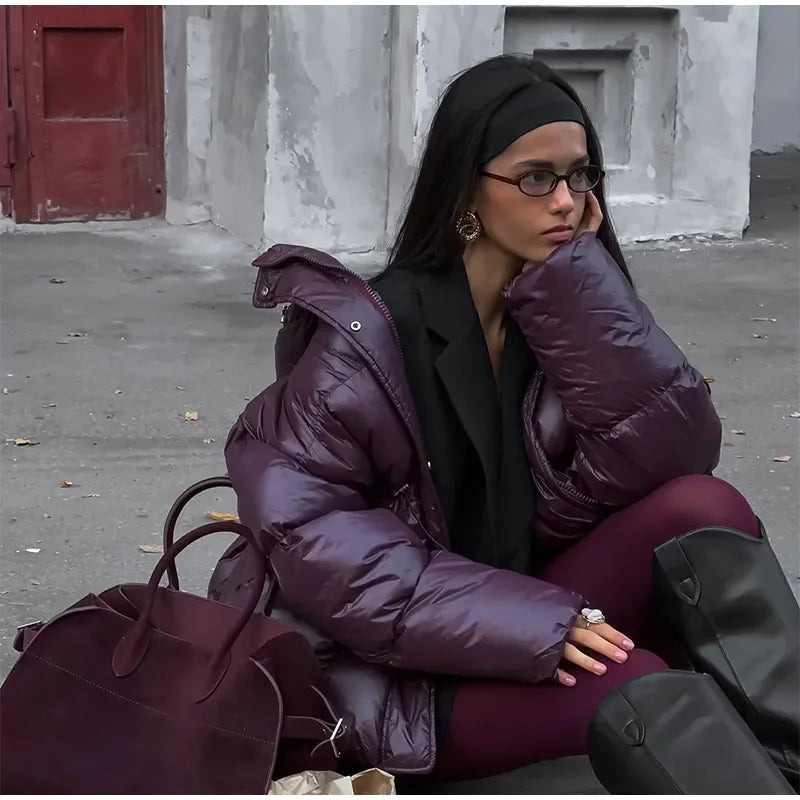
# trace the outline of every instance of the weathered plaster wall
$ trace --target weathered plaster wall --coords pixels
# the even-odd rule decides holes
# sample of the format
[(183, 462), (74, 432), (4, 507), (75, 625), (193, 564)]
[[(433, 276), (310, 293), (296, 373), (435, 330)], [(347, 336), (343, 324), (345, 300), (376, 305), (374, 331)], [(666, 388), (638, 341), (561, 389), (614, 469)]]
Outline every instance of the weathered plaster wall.
[(260, 246), (264, 233), (264, 196), (266, 177), (265, 155), (267, 148), (266, 113), (268, 76), (267, 65), (269, 7), (265, 6), (212, 6), (210, 11), (211, 77), (211, 134), (208, 155), (208, 188), (211, 220), (253, 246)]
[(167, 182), (167, 196), (166, 219), (175, 224), (185, 224), (208, 220), (210, 216), (207, 177), (211, 116), (211, 57), (209, 8), (205, 6), (164, 6), (165, 112), (165, 166)]
[(790, 149), (800, 149), (800, 6), (796, 5), (781, 6), (760, 6), (760, 13), (752, 149), (768, 153), (775, 153)]
[(399, 6), (393, 8), (392, 31), (392, 74), (391, 139), (389, 151), (389, 173), (387, 235), (390, 241), (399, 222), (438, 100), (451, 79), (465, 69), (485, 59), (502, 53), (504, 10), (502, 6)]
[(660, 239), (683, 234), (714, 234), (738, 238), (747, 224), (749, 201), (749, 161), (758, 21), (758, 6), (699, 6), (507, 8), (505, 51), (533, 53), (564, 73), (583, 97), (600, 131), (606, 157), (611, 215), (622, 241)]
[(290, 240), (342, 254), (365, 254), (384, 249), (387, 196), (387, 163), (389, 139), (390, 37), (390, 7), (326, 6), (271, 6), (269, 16), (269, 78), (267, 112), (266, 186), (264, 208), (265, 243)]
[[(511, 32), (503, 6), (360, 6), (178, 7), (165, 8), (168, 220), (185, 223), (209, 218), (254, 245), (294, 240), (343, 256), (354, 268), (379, 265), (401, 216), (433, 112), (443, 87), (460, 71), (507, 48), (536, 52), (537, 42), (593, 90), (590, 74), (602, 74), (605, 125), (612, 133), (623, 124), (631, 128), (609, 150), (612, 214), (623, 241), (699, 233), (739, 236), (747, 222), (751, 133), (759, 12), (756, 6), (660, 6), (649, 9), (530, 9), (534, 23)], [(626, 97), (635, 108), (627, 122), (610, 114)], [(571, 13), (566, 25), (553, 19)]]
[(672, 201), (666, 204), (661, 215), (657, 207), (651, 217), (654, 236), (667, 236), (685, 233), (714, 233), (725, 236), (739, 237), (748, 222), (749, 205), (751, 125), (754, 93), (759, 9), (755, 6), (687, 6), (680, 9), (678, 92), (676, 122)]

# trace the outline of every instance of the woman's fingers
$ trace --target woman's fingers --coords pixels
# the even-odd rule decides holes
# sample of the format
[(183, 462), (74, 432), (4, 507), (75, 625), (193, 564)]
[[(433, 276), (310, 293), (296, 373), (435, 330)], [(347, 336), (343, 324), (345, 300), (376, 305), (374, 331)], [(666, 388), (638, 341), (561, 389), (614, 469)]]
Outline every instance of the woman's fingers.
[(565, 686), (573, 686), (576, 684), (576, 680), (573, 676), (561, 669), (557, 669), (557, 679), (559, 683)]
[[(618, 663), (624, 663), (628, 657), (628, 651), (634, 649), (634, 644), (629, 638), (606, 623), (591, 625), (587, 628), (576, 624), (568, 634), (563, 656), (564, 661), (575, 665), (596, 675), (604, 675), (607, 670), (607, 666), (587, 653), (594, 652)], [(575, 677), (562, 670), (557, 671), (558, 682), (567, 686), (575, 685)]]
[(603, 215), (596, 197), (593, 192), (587, 192), (584, 211), (580, 222), (575, 231), (574, 238), (577, 238), (585, 232), (597, 233), (603, 220)]
[(605, 674), (607, 669), (604, 664), (585, 654), (571, 643), (567, 643), (564, 650), (563, 659), (564, 660), (594, 674), (601, 675)]
[(627, 659), (629, 654), (612, 642), (608, 640), (591, 629), (579, 628), (573, 628), (568, 635), (568, 640), (579, 645), (585, 650), (589, 650), (602, 655), (618, 663), (624, 663)]
[(634, 649), (634, 644), (630, 639), (607, 623), (602, 623), (593, 625), (589, 628), (594, 632), (623, 650), (629, 651)]
[(603, 220), (603, 215), (599, 205), (599, 202), (593, 192), (587, 192), (587, 207), (589, 211), (589, 218), (586, 229), (589, 232), (597, 233)]

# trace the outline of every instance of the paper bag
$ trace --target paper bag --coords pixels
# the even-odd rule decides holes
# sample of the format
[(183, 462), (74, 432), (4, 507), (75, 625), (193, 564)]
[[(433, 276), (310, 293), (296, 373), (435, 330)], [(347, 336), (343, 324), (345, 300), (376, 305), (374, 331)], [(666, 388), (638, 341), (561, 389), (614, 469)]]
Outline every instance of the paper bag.
[(395, 778), (379, 769), (370, 769), (352, 776), (342, 776), (334, 772), (316, 771), (307, 771), (280, 779), (271, 783), (268, 794), (277, 795), (395, 795)]

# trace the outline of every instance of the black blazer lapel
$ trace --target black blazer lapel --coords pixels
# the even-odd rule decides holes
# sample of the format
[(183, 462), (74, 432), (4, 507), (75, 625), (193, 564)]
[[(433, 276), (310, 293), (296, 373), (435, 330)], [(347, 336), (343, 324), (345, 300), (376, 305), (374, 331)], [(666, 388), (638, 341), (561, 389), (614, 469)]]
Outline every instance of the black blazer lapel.
[(430, 273), (421, 281), (420, 291), (426, 324), (429, 330), (442, 339), (443, 348), (435, 361), (435, 367), (460, 420), (480, 459), (483, 469), (490, 501), (497, 474), (497, 443), (498, 405), (495, 381), (482, 328), (472, 299), (463, 265), (459, 264), (445, 273)]

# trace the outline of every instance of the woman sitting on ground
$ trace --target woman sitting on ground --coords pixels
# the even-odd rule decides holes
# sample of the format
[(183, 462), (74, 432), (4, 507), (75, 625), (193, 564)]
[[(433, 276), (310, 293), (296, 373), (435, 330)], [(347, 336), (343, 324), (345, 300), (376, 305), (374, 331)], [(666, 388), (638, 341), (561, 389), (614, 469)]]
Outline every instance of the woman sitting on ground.
[[(759, 538), (759, 522), (747, 502), (732, 486), (710, 475), (719, 458), (721, 427), (706, 384), (637, 296), (606, 210), (603, 163), (597, 135), (574, 90), (547, 67), (529, 58), (505, 56), (477, 65), (451, 83), (436, 113), (412, 195), (386, 270), (368, 284), (324, 253), (280, 244), (261, 257), (258, 297), (263, 304), (292, 303), (276, 344), (278, 380), (250, 402), (229, 436), (225, 454), (243, 520), (268, 546), (281, 589), (278, 612), (310, 636), (330, 678), (332, 697), (349, 715), (346, 756), (351, 765), (456, 779), (488, 776), (547, 759), (585, 752), (587, 727), (600, 700), (612, 689), (640, 675), (685, 664), (685, 657), (657, 617), (651, 594), (653, 550), (674, 537), (705, 526), (726, 526)], [(247, 548), (239, 543), (223, 558), (212, 581), (211, 595), (233, 603), (245, 593), (251, 569)]]

